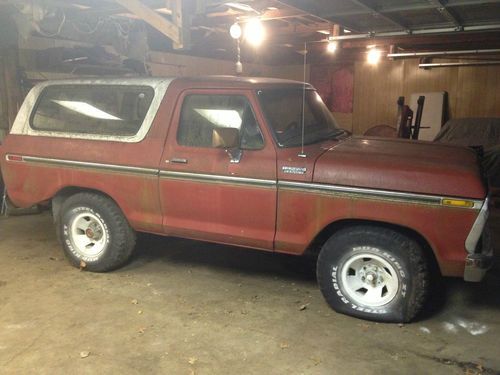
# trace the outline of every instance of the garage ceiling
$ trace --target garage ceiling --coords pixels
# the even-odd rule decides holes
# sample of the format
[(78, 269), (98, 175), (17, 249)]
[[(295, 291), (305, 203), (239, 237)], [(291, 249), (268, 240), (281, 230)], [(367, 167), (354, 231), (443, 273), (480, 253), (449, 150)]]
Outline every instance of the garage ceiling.
[[(31, 34), (101, 44), (112, 36), (109, 32), (116, 29), (119, 37), (125, 35), (132, 41), (135, 33), (146, 30), (149, 47), (154, 50), (173, 51), (182, 46), (181, 53), (218, 58), (234, 59), (236, 47), (228, 32), (230, 26), (236, 21), (243, 22), (256, 16), (263, 21), (267, 31), (266, 43), (258, 50), (242, 45), (243, 60), (279, 64), (300, 62), (304, 43), (309, 42), (310, 59), (354, 60), (370, 44), (382, 45), (387, 50), (421, 51), (449, 49), (482, 48), (500, 48), (500, 0), (273, 0), (222, 1), (218, 0), (182, 0), (182, 12), (175, 12), (176, 0), (0, 0), (0, 14), (22, 15), (25, 19), (24, 24)], [(334, 56), (324, 57), (324, 46), (317, 42), (325, 41), (331, 35), (342, 41), (341, 51)], [(174, 43), (168, 36), (178, 31), (182, 37), (182, 43)], [(179, 30), (172, 30), (171, 23), (182, 25)], [(176, 23), (176, 16), (182, 13), (182, 22)], [(168, 23), (165, 29), (160, 26), (162, 19)], [(138, 12), (137, 5), (144, 8)]]
[(488, 28), (495, 28), (500, 27), (500, 1), (490, 0), (409, 0), (405, 1), (389, 0), (319, 0), (315, 1), (293, 0), (286, 0), (285, 3), (295, 6), (313, 14), (322, 15), (322, 17), (357, 32), (366, 33), (371, 32), (378, 33), (392, 31), (404, 31), (409, 33), (416, 31), (448, 28), (459, 31), (466, 27), (481, 26)]
[[(202, 14), (193, 19), (193, 28), (211, 28), (212, 34), (201, 38), (204, 52), (215, 49), (228, 42), (227, 30), (233, 22), (257, 16), (264, 21), (270, 30), (266, 43), (268, 47), (265, 54), (272, 55), (273, 62), (280, 63), (300, 60), (300, 52), (305, 42), (315, 42), (327, 39), (328, 35), (337, 35), (338, 40), (343, 40), (341, 53), (335, 55), (336, 60), (357, 58), (361, 49), (373, 44), (404, 50), (412, 49), (416, 51), (431, 50), (475, 48), (500, 48), (500, 1), (496, 0), (314, 0), (249, 0), (237, 2), (211, 1)], [(324, 54), (324, 45), (311, 43), (308, 48), (311, 59), (333, 59)], [(338, 33), (334, 31), (334, 25), (340, 25)], [(195, 37), (193, 41), (196, 50), (196, 40), (201, 40)]]

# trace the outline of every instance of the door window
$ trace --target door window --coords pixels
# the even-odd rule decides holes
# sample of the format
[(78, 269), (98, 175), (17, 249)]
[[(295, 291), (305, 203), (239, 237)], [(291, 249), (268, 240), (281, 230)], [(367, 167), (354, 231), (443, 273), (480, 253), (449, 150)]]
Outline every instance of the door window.
[(218, 95), (194, 94), (186, 96), (182, 108), (177, 138), (178, 143), (181, 145), (195, 147), (212, 147), (212, 138), (213, 130), (219, 128), (234, 128), (239, 130), (240, 138), (240, 148), (245, 149), (254, 150), (263, 148), (264, 144), (263, 137), (250, 104), (245, 96), (237, 95)]

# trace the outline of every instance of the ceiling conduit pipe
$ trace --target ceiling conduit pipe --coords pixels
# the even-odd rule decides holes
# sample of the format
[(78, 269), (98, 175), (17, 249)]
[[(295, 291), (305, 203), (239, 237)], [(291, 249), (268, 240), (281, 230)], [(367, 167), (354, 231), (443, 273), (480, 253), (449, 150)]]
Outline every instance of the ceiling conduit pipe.
[(474, 50), (466, 50), (444, 51), (421, 52), (395, 53), (390, 53), (386, 56), (389, 58), (400, 58), (423, 57), (443, 56), (456, 55), (476, 55), (483, 54), (500, 53), (500, 49), (478, 49)]
[(500, 60), (496, 61), (491, 60), (493, 61), (488, 61), (466, 62), (456, 62), (434, 63), (419, 63), (419, 68), (424, 69), (438, 68), (447, 67), (458, 67), (473, 66), (496, 65), (500, 65)]
[(454, 27), (415, 30), (415, 29), (405, 31), (383, 32), (379, 32), (377, 33), (373, 32), (357, 34), (352, 34), (333, 36), (331, 40), (341, 41), (345, 40), (368, 39), (414, 35), (426, 35), (467, 34), (467, 32), (480, 32), (498, 31), (500, 28), (500, 24), (488, 24), (490, 25), (467, 26), (463, 27), (463, 29), (458, 29)]

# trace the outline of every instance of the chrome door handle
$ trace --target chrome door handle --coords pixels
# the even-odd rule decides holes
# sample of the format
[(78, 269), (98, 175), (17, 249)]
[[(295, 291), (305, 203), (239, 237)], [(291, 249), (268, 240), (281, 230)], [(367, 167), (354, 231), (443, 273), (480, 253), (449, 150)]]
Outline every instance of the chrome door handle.
[(170, 162), (174, 163), (187, 164), (188, 162), (189, 161), (185, 158), (173, 158), (171, 159), (166, 161), (167, 163)]

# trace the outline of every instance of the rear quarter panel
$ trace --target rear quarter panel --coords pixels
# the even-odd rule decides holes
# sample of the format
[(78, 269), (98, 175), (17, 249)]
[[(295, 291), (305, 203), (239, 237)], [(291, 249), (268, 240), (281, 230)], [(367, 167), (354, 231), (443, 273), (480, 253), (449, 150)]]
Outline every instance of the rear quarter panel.
[(162, 215), (160, 210), (157, 174), (146, 175), (142, 174), (117, 172), (101, 169), (56, 165), (40, 162), (34, 163), (23, 161), (6, 161), (6, 155), (30, 156), (40, 158), (105, 164), (153, 169), (157, 171), (164, 145), (172, 109), (175, 104), (175, 95), (167, 91), (147, 135), (141, 142), (129, 143), (115, 141), (79, 139), (68, 137), (60, 137), (21, 135), (10, 134), (6, 138), (0, 150), (0, 165), (10, 199), (18, 207), (26, 207), (51, 200), (58, 192), (67, 187), (76, 187), (97, 190), (109, 196), (118, 204), (133, 227), (138, 230), (162, 233)]
[[(48, 201), (64, 188), (75, 187), (97, 190), (110, 196), (121, 208), (133, 227), (143, 230), (156, 230), (161, 228), (161, 215), (158, 208), (157, 176), (128, 173), (118, 173), (107, 170), (69, 166), (63, 166), (40, 162), (34, 163), (23, 161), (7, 161), (3, 156), (2, 169), (9, 197), (16, 206), (25, 207)], [(9, 136), (5, 149), (3, 154), (28, 156), (69, 161), (79, 161), (120, 165), (130, 165), (147, 168), (156, 167), (162, 146), (161, 140), (149, 140), (141, 144), (127, 145), (116, 142), (91, 141), (60, 138), (21, 136)]]

